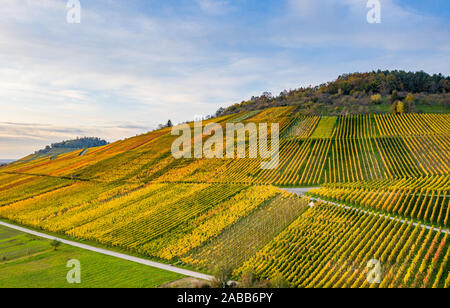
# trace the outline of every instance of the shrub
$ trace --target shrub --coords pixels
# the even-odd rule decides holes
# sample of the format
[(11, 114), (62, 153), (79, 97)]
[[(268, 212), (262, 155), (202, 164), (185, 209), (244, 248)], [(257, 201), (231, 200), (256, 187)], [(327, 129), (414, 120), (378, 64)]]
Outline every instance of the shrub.
[(227, 288), (229, 287), (229, 283), (231, 279), (232, 275), (232, 268), (226, 265), (222, 264), (220, 264), (215, 268), (214, 273), (214, 279), (212, 280), (212, 284), (211, 284), (213, 288)]
[(272, 277), (270, 280), (270, 286), (273, 288), (289, 288), (289, 284), (285, 279), (281, 273), (277, 271)]
[(61, 241), (60, 243), (59, 241), (55, 239), (56, 240), (54, 240), (49, 244), (52, 246), (54, 251), (58, 250), (56, 249), (61, 245)]
[(375, 94), (371, 96), (370, 101), (371, 103), (376, 104), (380, 104), (382, 100), (382, 96), (379, 94)]

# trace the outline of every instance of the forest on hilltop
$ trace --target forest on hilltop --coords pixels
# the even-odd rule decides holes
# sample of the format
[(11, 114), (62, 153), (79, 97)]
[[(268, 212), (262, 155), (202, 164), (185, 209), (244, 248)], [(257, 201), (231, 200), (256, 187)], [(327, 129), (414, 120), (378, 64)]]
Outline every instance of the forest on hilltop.
[(42, 155), (40, 154), (45, 154), (49, 152), (53, 149), (79, 149), (88, 148), (107, 145), (109, 143), (108, 142), (104, 140), (97, 137), (85, 137), (81, 138), (77, 138), (72, 140), (66, 140), (58, 143), (54, 143), (49, 146), (48, 144), (44, 149), (35, 152), (35, 154)]
[(297, 89), (284, 90), (277, 97), (266, 91), (260, 96), (253, 97), (249, 100), (238, 103), (226, 108), (219, 109), (216, 115), (226, 115), (245, 111), (258, 110), (272, 107), (289, 106), (296, 106), (299, 113), (306, 115), (343, 115), (354, 114), (387, 113), (431, 112), (442, 113), (447, 112), (450, 104), (450, 77), (439, 74), (430, 75), (424, 72), (386, 71), (379, 70), (374, 72), (343, 74), (333, 81), (316, 86), (301, 87)]

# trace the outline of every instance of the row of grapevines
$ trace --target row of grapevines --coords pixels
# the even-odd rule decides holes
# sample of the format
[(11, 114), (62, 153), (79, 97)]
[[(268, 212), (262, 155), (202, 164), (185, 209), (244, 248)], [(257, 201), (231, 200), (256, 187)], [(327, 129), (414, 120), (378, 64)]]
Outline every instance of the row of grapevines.
[[(235, 272), (236, 276), (249, 268), (261, 277), (269, 278), (279, 273), (294, 287), (433, 287), (443, 287), (448, 274), (447, 262), (449, 253), (448, 233), (439, 232), (398, 220), (390, 220), (383, 216), (374, 215), (329, 205), (317, 204), (314, 208), (307, 211), (284, 231)], [(379, 284), (367, 279), (370, 269), (367, 265), (369, 260), (377, 260), (382, 264)]]
[[(247, 159), (185, 159), (177, 160), (172, 157), (170, 149), (175, 137), (170, 134), (170, 129), (164, 129), (102, 147), (90, 150), (83, 156), (76, 155), (78, 152), (65, 154), (53, 161), (46, 159), (6, 166), (18, 172), (62, 176), (67, 176), (104, 182), (132, 182), (147, 183), (153, 181), (161, 182), (232, 183), (247, 183), (289, 185), (313, 185), (325, 183), (370, 180), (384, 178), (414, 177), (447, 174), (450, 167), (450, 140), (447, 129), (449, 116), (443, 115), (364, 115), (321, 118), (288, 116), (293, 112), (291, 107), (273, 108), (262, 111), (247, 121), (256, 122), (264, 121), (280, 123), (282, 137), (298, 134), (296, 138), (285, 137), (280, 140), (279, 164), (272, 170), (261, 170), (261, 158), (248, 158), (250, 153), (247, 146)], [(227, 120), (238, 119), (240, 115), (233, 115), (218, 119), (212, 119), (205, 122), (217, 121), (225, 126)], [(296, 131), (301, 127), (301, 132)]]
[(0, 184), (0, 207), (22, 200), (24, 200), (42, 194), (73, 184), (70, 180), (53, 177), (45, 177), (22, 175), (6, 175), (4, 184)]
[(309, 117), (299, 116), (301, 117), (297, 117), (290, 127), (286, 129), (285, 134), (281, 138), (294, 138), (305, 139), (311, 136), (312, 132), (314, 131), (316, 127), (319, 122), (320, 118), (319, 116), (315, 116)]
[(375, 120), (381, 136), (411, 136), (420, 135), (418, 136), (441, 134), (448, 135), (450, 131), (450, 114), (400, 114), (389, 114), (387, 115), (375, 115)]
[(379, 133), (373, 115), (350, 115), (348, 116), (339, 116), (338, 118), (336, 131), (335, 138), (371, 138), (378, 137)]
[(106, 185), (99, 183), (75, 182), (71, 185), (41, 194), (0, 208), (0, 217), (31, 226), (49, 231), (62, 233), (77, 238), (92, 240), (105, 244), (116, 246), (167, 259), (182, 255), (194, 248), (200, 246), (206, 241), (217, 236), (225, 229), (269, 200), (281, 194), (276, 188), (268, 186), (253, 186), (218, 184), (152, 184), (141, 186), (137, 184), (115, 185)]
[(386, 182), (379, 182), (357, 183), (353, 185), (337, 184), (332, 184), (316, 189), (311, 190), (310, 193), (316, 196), (335, 201), (343, 202), (357, 206), (375, 209), (379, 211), (395, 214), (442, 226), (448, 226), (450, 209), (449, 203), (450, 197), (449, 193), (450, 185), (450, 179), (448, 175), (445, 176), (439, 176), (415, 179), (410, 178)]
[(206, 242), (216, 237), (225, 229), (237, 222), (238, 220), (254, 211), (257, 208), (281, 194), (275, 187), (265, 186), (251, 186), (242, 190), (232, 197), (219, 203), (203, 215), (195, 218), (190, 224), (191, 228), (183, 228), (183, 232), (178, 233), (183, 235), (178, 237), (175, 241), (165, 241), (165, 247), (158, 252), (157, 256), (164, 259), (170, 259), (184, 255), (194, 248), (202, 246)]
[(214, 268), (217, 264), (224, 264), (233, 268), (239, 267), (243, 262), (247, 260), (297, 218), (303, 212), (307, 209), (307, 200), (291, 194), (284, 193), (278, 195), (265, 204), (261, 206), (249, 215), (243, 218), (212, 240), (208, 241), (206, 245), (194, 250), (183, 258), (182, 261), (194, 266), (210, 270)]

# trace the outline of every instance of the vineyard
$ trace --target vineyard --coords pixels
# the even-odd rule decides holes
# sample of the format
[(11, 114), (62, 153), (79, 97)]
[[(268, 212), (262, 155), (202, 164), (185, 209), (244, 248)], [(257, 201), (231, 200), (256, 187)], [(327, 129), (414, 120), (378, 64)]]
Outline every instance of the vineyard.
[[(297, 114), (294, 105), (233, 114), (204, 121), (203, 125), (215, 122), (225, 128), (227, 123), (279, 123), (279, 162), (275, 169), (261, 169), (262, 158), (253, 158), (248, 143), (244, 158), (187, 158), (175, 159), (171, 153), (171, 145), (177, 137), (167, 128), (102, 146), (34, 160), (22, 160), (0, 168), (0, 218), (18, 224), (138, 254), (150, 258), (211, 272), (218, 263), (233, 267), (236, 280), (244, 271), (252, 270), (261, 280), (280, 275), (293, 287), (448, 287), (450, 283), (449, 267), (450, 165), (450, 114), (385, 114), (318, 117)], [(368, 271), (367, 263), (374, 258), (382, 263), (381, 283), (369, 283), (366, 279)], [(306, 196), (299, 196), (283, 191), (279, 187), (311, 187)]]
[(450, 180), (448, 175), (446, 176), (425, 177), (417, 179), (383, 180), (342, 184), (328, 184), (321, 188), (311, 190), (310, 194), (329, 200), (334, 200), (343, 203), (375, 210), (383, 213), (392, 214), (422, 222), (447, 228), (449, 227), (448, 222), (450, 211), (448, 192), (450, 188)]
[[(236, 271), (241, 272), (248, 268), (254, 269), (260, 276), (269, 277), (280, 272), (293, 287), (438, 287), (449, 286), (450, 280), (448, 269), (448, 260), (450, 253), (448, 238), (448, 230), (446, 233), (431, 231), (421, 226), (413, 227), (411, 223), (401, 223), (397, 220), (390, 220), (382, 217), (322, 204), (318, 204), (315, 208), (306, 212), (241, 267)], [(378, 259), (384, 266), (383, 278), (380, 284), (369, 284), (366, 279), (367, 273), (367, 262), (372, 259)]]

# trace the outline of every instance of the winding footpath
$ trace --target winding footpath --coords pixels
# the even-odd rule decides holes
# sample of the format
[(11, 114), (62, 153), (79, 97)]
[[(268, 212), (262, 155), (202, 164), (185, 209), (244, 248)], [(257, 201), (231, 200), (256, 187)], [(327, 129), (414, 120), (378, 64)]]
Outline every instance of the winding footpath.
[(116, 252), (76, 242), (63, 239), (43, 233), (32, 230), (7, 223), (0, 221), (0, 225), (23, 232), (43, 238), (51, 240), (56, 240), (62, 243), (72, 246), (91, 251), (115, 257), (137, 263), (180, 274), (187, 276), (205, 280), (211, 280), (214, 278), (212, 276), (201, 273), (180, 268), (170, 265), (162, 263), (152, 261)]
[[(407, 223), (406, 220), (391, 216), (383, 214), (378, 213), (374, 211), (369, 211), (359, 208), (345, 205), (315, 197), (307, 196), (311, 201), (320, 202), (334, 205), (338, 207), (344, 208), (350, 210), (354, 210), (370, 215), (374, 215), (388, 219), (393, 220), (399, 221), (401, 223)], [(306, 188), (280, 188), (286, 191), (299, 195), (303, 195), (311, 190), (320, 187), (308, 187)], [(420, 222), (420, 226), (426, 229), (431, 230), (438, 232), (446, 233), (450, 231), (446, 229), (441, 229), (424, 224)], [(419, 225), (419, 223), (413, 222), (412, 225), (415, 226)]]

